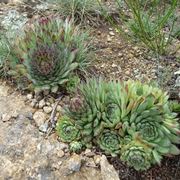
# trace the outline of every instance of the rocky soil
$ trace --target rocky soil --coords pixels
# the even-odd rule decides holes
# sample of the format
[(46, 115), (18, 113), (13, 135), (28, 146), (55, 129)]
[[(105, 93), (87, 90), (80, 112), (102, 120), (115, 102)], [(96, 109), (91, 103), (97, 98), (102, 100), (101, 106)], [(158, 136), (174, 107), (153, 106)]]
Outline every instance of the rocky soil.
[[(72, 154), (69, 152), (68, 145), (59, 141), (57, 135), (53, 133), (47, 137), (46, 136), (48, 129), (48, 120), (52, 112), (56, 101), (54, 98), (46, 95), (46, 98), (40, 97), (35, 97), (31, 94), (23, 96), (12, 87), (8, 85), (4, 82), (0, 81), (0, 179), (15, 179), (19, 180), (23, 179), (34, 180), (36, 179), (47, 180), (65, 179), (70, 180), (118, 180), (118, 172), (121, 179), (128, 180), (167, 179), (172, 179), (180, 176), (179, 170), (180, 160), (180, 156), (173, 158), (168, 158), (163, 161), (161, 167), (154, 167), (148, 171), (143, 173), (139, 173), (126, 166), (116, 158), (109, 158), (109, 162), (104, 155), (100, 152), (87, 149), (80, 154)], [(96, 52), (95, 59), (93, 65), (95, 75), (101, 75), (109, 79), (114, 78), (126, 80), (131, 79), (139, 80), (149, 82), (153, 80), (157, 80), (157, 65), (154, 57), (148, 51), (143, 48), (124, 41), (109, 25), (105, 24), (91, 29), (92, 36), (95, 37), (93, 41)], [(22, 3), (22, 0), (0, 0), (0, 22), (7, 31), (11, 27), (14, 33), (17, 33), (19, 28), (30, 18), (39, 14), (43, 15), (50, 12), (47, 5), (39, 3), (41, 1), (32, 0)], [(180, 63), (173, 57), (166, 57), (167, 60), (160, 62), (160, 71), (162, 78), (164, 89), (169, 90), (174, 89), (176, 99), (180, 89)], [(55, 115), (56, 120), (63, 111), (60, 102)], [(1, 2), (10, 3), (6, 5)], [(112, 161), (113, 166), (108, 163)], [(12, 27), (12, 21), (14, 22)]]
[[(87, 150), (82, 154), (69, 154), (68, 145), (58, 141), (56, 134), (53, 134), (47, 138), (45, 138), (44, 134), (38, 130), (33, 114), (37, 113), (38, 111), (33, 110), (32, 107), (25, 104), (26, 97), (21, 95), (11, 87), (6, 85), (4, 82), (0, 82), (0, 155), (0, 179), (11, 179), (16, 180), (29, 179), (54, 180), (58, 179), (65, 180), (77, 180), (81, 179), (86, 180), (106, 180), (110, 179), (119, 180), (118, 175), (113, 166), (109, 164), (105, 156), (92, 154), (91, 150)], [(39, 114), (40, 119), (42, 114)]]

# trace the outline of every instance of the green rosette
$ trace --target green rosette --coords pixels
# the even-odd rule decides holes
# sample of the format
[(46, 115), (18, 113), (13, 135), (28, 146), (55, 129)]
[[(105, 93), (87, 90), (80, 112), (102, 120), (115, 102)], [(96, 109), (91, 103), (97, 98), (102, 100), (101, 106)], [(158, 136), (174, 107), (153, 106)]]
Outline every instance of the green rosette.
[(97, 143), (102, 150), (107, 154), (111, 154), (113, 156), (117, 156), (120, 152), (120, 141), (121, 143), (120, 136), (115, 131), (107, 130), (108, 129), (104, 130), (100, 136), (98, 137), (97, 142)]
[(141, 170), (146, 170), (151, 167), (151, 165), (153, 162), (152, 150), (149, 147), (137, 142), (133, 141), (130, 142), (122, 147), (120, 159), (125, 162), (128, 166), (132, 167), (138, 171)]
[(75, 126), (74, 122), (69, 118), (65, 116), (61, 118), (58, 122), (56, 128), (57, 133), (62, 141), (65, 142), (71, 143), (71, 142), (79, 139), (80, 137), (80, 133), (79, 131)]
[(70, 151), (73, 152), (78, 153), (82, 150), (83, 146), (84, 145), (80, 142), (78, 141), (74, 141), (70, 143)]

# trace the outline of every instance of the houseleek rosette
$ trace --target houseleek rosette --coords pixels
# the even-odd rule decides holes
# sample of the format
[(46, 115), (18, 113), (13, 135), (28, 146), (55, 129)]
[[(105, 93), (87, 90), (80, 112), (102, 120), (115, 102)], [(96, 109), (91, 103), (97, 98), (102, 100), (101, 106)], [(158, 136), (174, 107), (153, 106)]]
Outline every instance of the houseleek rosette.
[(69, 76), (72, 71), (77, 68), (78, 64), (77, 63), (73, 63), (75, 56), (75, 52), (69, 52), (65, 49), (60, 51), (60, 49), (58, 45), (54, 45), (52, 44), (51, 46), (47, 45), (39, 45), (35, 48), (30, 50), (29, 54), (26, 60), (26, 65), (28, 72), (28, 76), (34, 84), (35, 88), (44, 89), (52, 89), (68, 81)]
[(79, 96), (71, 100), (69, 109), (67, 111), (68, 116), (74, 119), (75, 119), (75, 123), (78, 128), (81, 132), (82, 137), (82, 141), (89, 147), (93, 139), (93, 138), (98, 136), (103, 132), (104, 128), (112, 128), (116, 126), (119, 122), (119, 110), (118, 106), (114, 103), (113, 103), (109, 97), (110, 89), (107, 82), (106, 82), (101, 79), (97, 80), (93, 79), (89, 80), (88, 80), (86, 84), (81, 85), (80, 89), (80, 93)]
[(139, 171), (140, 170), (146, 170), (150, 167), (153, 162), (152, 154), (152, 150), (149, 147), (137, 142), (133, 141), (131, 141), (131, 142), (127, 144), (123, 147), (122, 146), (121, 153), (121, 157), (120, 155), (121, 160), (125, 162), (128, 166), (132, 167)]
[(58, 122), (56, 128), (57, 132), (60, 137), (62, 141), (67, 142), (71, 142), (76, 140), (79, 139), (80, 135), (80, 132), (79, 131), (75, 126), (74, 122), (69, 118), (65, 116), (61, 118)]
[(86, 33), (80, 32), (79, 28), (73, 25), (72, 21), (66, 20), (65, 22), (58, 18), (54, 17), (45, 17), (33, 21), (33, 24), (25, 28), (24, 36), (18, 38), (18, 52), (24, 66), (27, 71), (28, 77), (31, 81), (37, 90), (44, 90), (49, 89), (53, 91), (51, 92), (56, 92), (59, 86), (69, 81), (70, 77), (72, 77), (75, 70), (86, 70), (84, 69), (89, 63), (87, 57), (87, 51), (89, 46), (87, 43), (87, 37)]
[(70, 143), (70, 151), (73, 152), (79, 153), (82, 149), (83, 145), (81, 142), (77, 141), (74, 141)]
[[(160, 89), (137, 82), (130, 81), (122, 83), (112, 82), (108, 83), (101, 80), (95, 80), (93, 79), (82, 85), (81, 87), (79, 96), (72, 100), (67, 112), (68, 117), (73, 120), (73, 127), (75, 127), (79, 130), (82, 144), (87, 147), (93, 143), (97, 145), (107, 154), (114, 156), (120, 155), (120, 158), (130, 166), (134, 167), (137, 170), (147, 170), (152, 164), (156, 163), (160, 164), (162, 157), (168, 155), (176, 155), (180, 153), (179, 149), (174, 145), (180, 143), (180, 125), (175, 113), (173, 113), (169, 107), (168, 98), (167, 94), (162, 92)], [(79, 144), (75, 143), (72, 147), (73, 150), (79, 149)]]
[(115, 131), (107, 130), (107, 129), (102, 132), (102, 133), (98, 138), (97, 142), (100, 148), (106, 152), (104, 153), (111, 154), (113, 156), (115, 156), (119, 154), (120, 152), (120, 137)]

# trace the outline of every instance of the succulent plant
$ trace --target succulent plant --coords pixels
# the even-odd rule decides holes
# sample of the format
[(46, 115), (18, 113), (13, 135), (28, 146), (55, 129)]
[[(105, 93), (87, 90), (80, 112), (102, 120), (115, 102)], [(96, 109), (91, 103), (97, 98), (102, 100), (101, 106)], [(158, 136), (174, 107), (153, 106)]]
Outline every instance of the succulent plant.
[(169, 105), (167, 93), (164, 92), (158, 88), (143, 84), (139, 82), (130, 81), (118, 83), (114, 81), (108, 83), (100, 79), (98, 80), (91, 80), (81, 87), (79, 95), (71, 100), (70, 106), (67, 112), (67, 116), (71, 119), (73, 119), (74, 126), (79, 130), (82, 144), (87, 147), (93, 143), (97, 145), (107, 154), (114, 156), (120, 155), (120, 158), (130, 166), (134, 167), (137, 170), (144, 170), (149, 168), (152, 164), (156, 163), (160, 164), (163, 156), (174, 155), (180, 154), (180, 150), (174, 144), (180, 144), (180, 125), (176, 113), (173, 113)]
[(121, 151), (121, 155), (120, 157), (122, 161), (126, 162), (128, 166), (133, 167), (137, 170), (145, 170), (151, 167), (152, 162), (153, 164), (152, 152), (151, 152), (152, 150), (147, 147), (149, 146), (146, 146), (140, 143), (135, 141), (131, 141), (131, 142), (124, 146)]
[(101, 149), (105, 151), (105, 153), (110, 154), (113, 156), (117, 156), (120, 152), (120, 140), (121, 142), (119, 134), (114, 131), (112, 131), (105, 129), (102, 133), (98, 138), (97, 142)]
[(75, 126), (74, 122), (69, 118), (65, 116), (61, 117), (63, 118), (60, 118), (57, 124), (56, 128), (57, 132), (60, 137), (62, 141), (67, 142), (71, 142), (79, 139), (80, 137), (80, 133), (79, 131)]
[[(118, 107), (114, 104), (112, 103), (110, 99), (108, 99), (109, 95), (109, 89), (108, 84), (100, 79), (97, 81), (93, 79), (94, 80), (88, 81), (86, 85), (82, 85), (80, 89), (81, 99), (77, 100), (76, 98), (76, 102), (70, 104), (74, 106), (74, 108), (69, 108), (69, 113), (68, 113), (70, 117), (74, 118), (77, 126), (81, 131), (82, 136), (86, 136), (87, 137), (86, 142), (90, 142), (94, 136), (98, 136), (102, 131), (105, 127), (115, 127), (118, 122), (119, 122), (118, 113), (119, 112)], [(74, 111), (75, 107), (76, 111)]]
[(174, 112), (180, 114), (180, 103), (177, 101), (170, 101), (170, 107), (173, 113)]
[(70, 151), (73, 152), (78, 153), (82, 150), (83, 144), (81, 142), (77, 141), (74, 141), (70, 143)]
[(89, 46), (87, 42), (87, 33), (81, 33), (78, 27), (75, 27), (72, 22), (67, 19), (65, 22), (55, 17), (45, 17), (34, 21), (30, 26), (25, 29), (25, 34), (23, 37), (19, 37), (16, 43), (19, 45), (18, 51), (21, 56), (23, 60), (24, 68), (27, 69), (28, 77), (33, 83), (33, 84), (37, 90), (51, 89), (53, 92), (57, 90), (59, 86), (69, 81), (71, 75), (71, 78), (76, 70), (85, 70), (85, 68), (89, 63), (87, 59), (87, 52)]

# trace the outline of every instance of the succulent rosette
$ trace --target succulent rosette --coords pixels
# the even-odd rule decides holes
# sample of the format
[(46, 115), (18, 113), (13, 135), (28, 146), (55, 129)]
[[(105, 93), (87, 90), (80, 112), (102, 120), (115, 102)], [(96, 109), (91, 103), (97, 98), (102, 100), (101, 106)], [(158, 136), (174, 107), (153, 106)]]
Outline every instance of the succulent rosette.
[(77, 125), (81, 130), (82, 136), (87, 135), (87, 136), (91, 135), (91, 137), (98, 136), (102, 131), (105, 127), (115, 127), (116, 125), (119, 121), (119, 109), (117, 105), (112, 103), (108, 98), (109, 96), (109, 89), (108, 84), (100, 79), (96, 81), (95, 79), (88, 81), (87, 84), (81, 86), (80, 91), (81, 96), (82, 98), (73, 103), (72, 101), (73, 108), (74, 107), (76, 107), (80, 104), (77, 102), (81, 102), (81, 104), (77, 110), (77, 107), (75, 112), (71, 106), (69, 109), (69, 113), (70, 117), (74, 118)]
[(106, 128), (98, 138), (97, 142), (100, 148), (105, 151), (106, 154), (111, 154), (113, 156), (117, 156), (120, 152), (120, 142), (121, 142), (119, 134), (114, 131), (108, 130)]
[(69, 118), (65, 116), (63, 116), (58, 122), (56, 128), (56, 130), (62, 141), (67, 142), (71, 142), (79, 139), (80, 137), (80, 133), (79, 131), (75, 126), (74, 122)]
[(27, 69), (28, 78), (31, 80), (35, 88), (38, 90), (50, 89), (54, 92), (57, 91), (58, 87), (63, 84), (69, 81), (69, 80), (77, 70), (84, 71), (89, 63), (87, 56), (88, 56), (88, 50), (89, 46), (87, 42), (87, 34), (80, 31), (78, 27), (74, 26), (73, 22), (68, 20), (64, 21), (56, 17), (43, 17), (30, 22), (29, 26), (25, 27), (24, 35), (21, 37), (19, 37), (16, 43), (19, 47), (17, 52), (21, 55), (22, 63), (24, 64), (24, 68)]
[(169, 105), (170, 103), (170, 107), (172, 111), (173, 112), (178, 113), (180, 116), (180, 103), (177, 101), (170, 101)]
[(152, 163), (154, 162), (153, 159), (152, 155), (152, 151), (149, 147), (145, 145), (135, 141), (131, 141), (131, 142), (122, 147), (121, 152), (121, 157), (120, 155), (121, 160), (125, 162), (128, 166), (132, 167), (139, 171), (140, 170), (145, 170), (151, 167)]
[(70, 143), (70, 151), (73, 152), (78, 153), (82, 150), (83, 144), (81, 142), (77, 141), (74, 141)]

